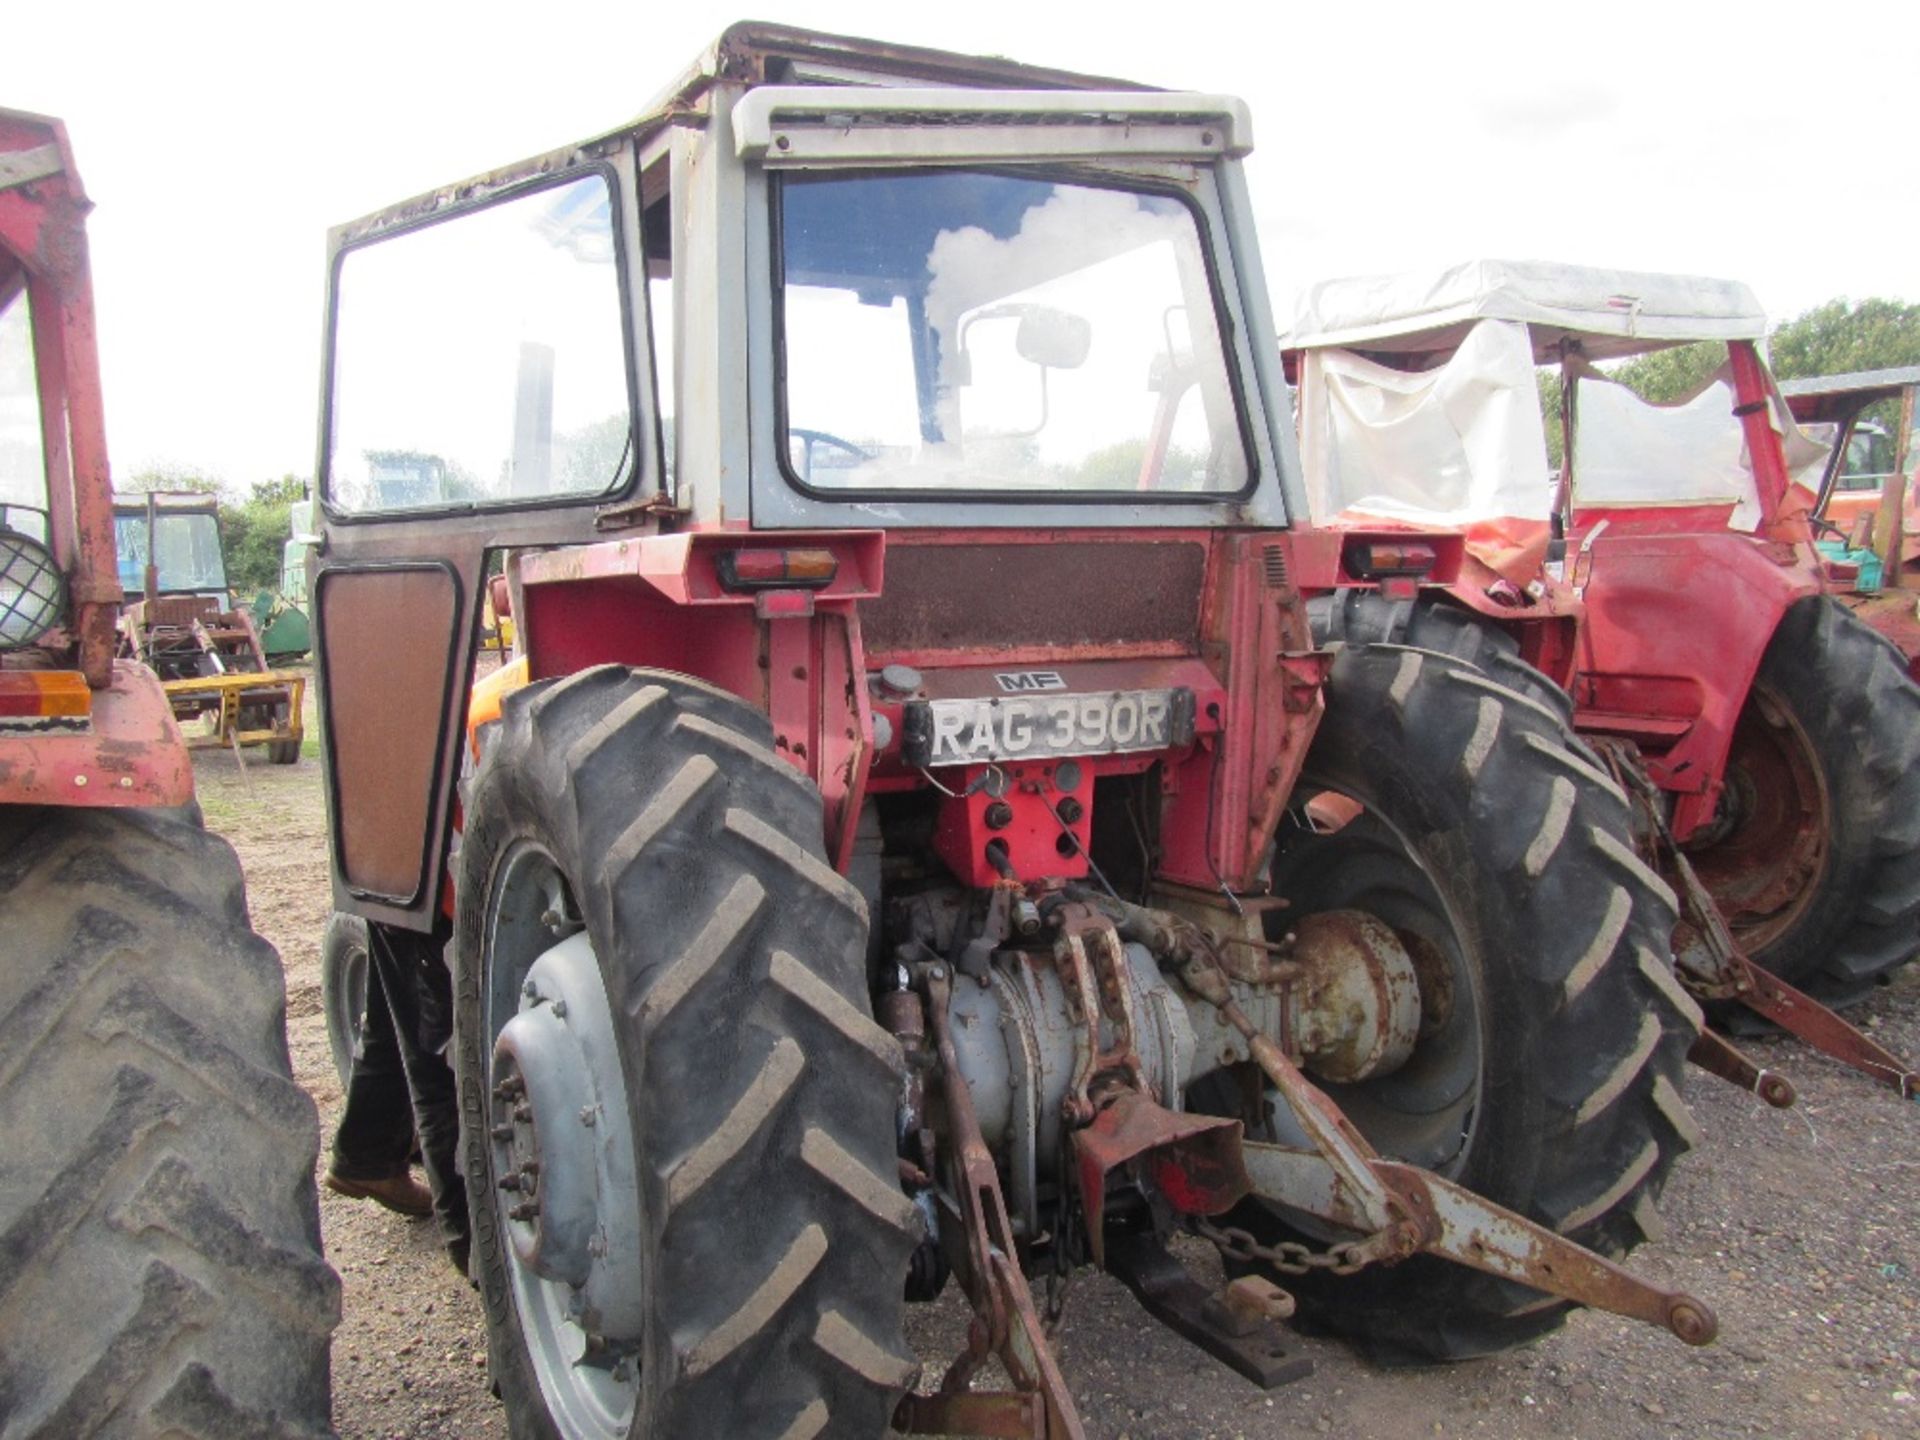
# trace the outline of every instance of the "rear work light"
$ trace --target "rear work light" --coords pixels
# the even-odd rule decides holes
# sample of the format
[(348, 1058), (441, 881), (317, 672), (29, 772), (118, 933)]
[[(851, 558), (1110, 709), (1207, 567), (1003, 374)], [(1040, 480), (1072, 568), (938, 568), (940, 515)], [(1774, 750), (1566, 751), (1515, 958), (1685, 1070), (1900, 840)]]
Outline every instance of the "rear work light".
[(65, 582), (51, 554), (39, 542), (12, 530), (0, 529), (0, 651), (24, 647), (35, 642), (60, 622), (64, 606)]
[(1359, 540), (1345, 546), (1342, 563), (1348, 574), (1357, 578), (1423, 577), (1435, 568), (1438, 558), (1435, 548), (1429, 543), (1418, 541)]
[(731, 593), (777, 589), (821, 589), (830, 584), (837, 574), (837, 561), (832, 551), (823, 549), (769, 549), (722, 551), (716, 557), (716, 569), (720, 585)]

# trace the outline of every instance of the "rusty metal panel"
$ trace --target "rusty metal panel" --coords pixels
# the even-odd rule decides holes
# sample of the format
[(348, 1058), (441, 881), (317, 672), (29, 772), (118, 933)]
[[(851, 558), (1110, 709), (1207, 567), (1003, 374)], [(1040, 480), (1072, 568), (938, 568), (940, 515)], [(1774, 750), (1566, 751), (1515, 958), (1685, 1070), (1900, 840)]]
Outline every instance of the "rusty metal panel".
[(43, 805), (118, 807), (176, 806), (193, 799), (193, 773), (186, 747), (159, 681), (146, 666), (121, 660), (112, 665), (110, 687), (93, 693), (89, 722), (72, 730), (25, 730), (0, 723), (0, 805)]
[(327, 701), (325, 734), (336, 867), (351, 892), (404, 905), (412, 903), (426, 887), (436, 799), (440, 786), (441, 733), (449, 705), (463, 609), (456, 570), (445, 563), (419, 562), (321, 570), (314, 589), (322, 685)]
[(891, 544), (887, 553), (888, 576), (883, 596), (862, 605), (862, 624), (869, 654), (961, 650), (983, 652), (1031, 647), (1155, 646), (1191, 652), (1197, 649), (1207, 549), (1199, 542), (1058, 540), (1051, 543)]

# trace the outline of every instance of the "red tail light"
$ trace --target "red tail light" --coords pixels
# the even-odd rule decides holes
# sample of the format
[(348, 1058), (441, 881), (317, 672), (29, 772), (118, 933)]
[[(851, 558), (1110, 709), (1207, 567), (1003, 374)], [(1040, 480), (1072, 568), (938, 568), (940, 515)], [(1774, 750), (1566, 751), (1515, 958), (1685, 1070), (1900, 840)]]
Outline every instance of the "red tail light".
[(716, 570), (720, 585), (731, 593), (771, 589), (819, 589), (831, 584), (837, 573), (837, 561), (832, 551), (821, 549), (742, 549), (720, 552), (716, 557)]
[(1350, 542), (1343, 552), (1343, 568), (1354, 578), (1423, 577), (1434, 569), (1438, 560), (1438, 553), (1431, 544), (1421, 541), (1388, 541), (1375, 539)]

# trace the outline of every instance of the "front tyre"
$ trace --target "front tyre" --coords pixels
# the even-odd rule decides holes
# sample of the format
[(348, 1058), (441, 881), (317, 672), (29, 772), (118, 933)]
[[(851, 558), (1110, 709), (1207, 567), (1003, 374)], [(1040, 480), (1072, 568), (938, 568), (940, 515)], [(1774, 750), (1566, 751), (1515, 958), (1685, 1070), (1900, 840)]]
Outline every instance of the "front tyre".
[[(1701, 1015), (1671, 974), (1672, 894), (1634, 855), (1623, 796), (1572, 747), (1567, 729), (1549, 712), (1455, 658), (1409, 647), (1349, 644), (1338, 653), (1327, 687), (1327, 707), (1273, 861), (1274, 892), (1291, 900), (1277, 927), (1322, 910), (1363, 909), (1394, 927), (1416, 963), (1424, 1013), (1413, 1053), (1395, 1072), (1325, 1089), (1382, 1154), (1420, 1165), (1603, 1253), (1624, 1254), (1657, 1226), (1652, 1204), (1694, 1131), (1677, 1085)], [(1569, 1306), (1533, 1290), (1428, 1256), (1350, 1276), (1283, 1276), (1309, 1318), (1360, 1341), (1384, 1359), (1460, 1359), (1519, 1344), (1558, 1326)], [(1291, 1238), (1330, 1239), (1305, 1226)]]
[(0, 1330), (0, 1412), (7, 1435), (330, 1435), (329, 1339), (340, 1313), (340, 1283), (322, 1258), (314, 1170), (319, 1138), (315, 1105), (293, 1081), (285, 1036), (285, 982), (277, 955), (250, 927), (240, 865), (228, 844), (201, 828), (197, 813), (0, 807), (0, 1036)]
[(514, 1436), (878, 1437), (916, 1368), (902, 1338), (904, 1277), (919, 1227), (898, 1183), (893, 1121), (902, 1054), (869, 1015), (864, 961), (867, 918), (859, 893), (824, 862), (819, 792), (773, 750), (768, 720), (735, 697), (684, 677), (607, 665), (509, 695), (497, 741), (473, 784), (459, 862), (455, 1053), (474, 1226), (474, 1262), (487, 1313), (490, 1361)]

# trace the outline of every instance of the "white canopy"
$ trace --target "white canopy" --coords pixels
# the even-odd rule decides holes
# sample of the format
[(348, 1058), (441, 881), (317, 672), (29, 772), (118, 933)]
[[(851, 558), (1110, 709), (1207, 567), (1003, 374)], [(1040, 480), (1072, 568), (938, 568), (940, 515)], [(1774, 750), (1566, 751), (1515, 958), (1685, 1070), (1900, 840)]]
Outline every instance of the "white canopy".
[(1344, 516), (1373, 516), (1449, 528), (1509, 518), (1546, 524), (1554, 484), (1526, 328), (1518, 323), (1492, 321), (1479, 323), (1444, 365), (1413, 374), (1390, 368), (1343, 349), (1314, 349), (1302, 357), (1298, 413), (1302, 463), (1313, 521), (1324, 525)]
[(1288, 348), (1341, 347), (1375, 353), (1433, 353), (1436, 362), (1457, 347), (1480, 320), (1495, 319), (1528, 324), (1537, 362), (1553, 363), (1564, 337), (1578, 337), (1589, 360), (1624, 356), (1697, 340), (1761, 339), (1766, 333), (1766, 316), (1749, 288), (1736, 282), (1690, 276), (1653, 274), (1531, 261), (1479, 260), (1456, 265), (1436, 273), (1347, 278), (1320, 282), (1298, 295), (1293, 327), (1282, 343)]

